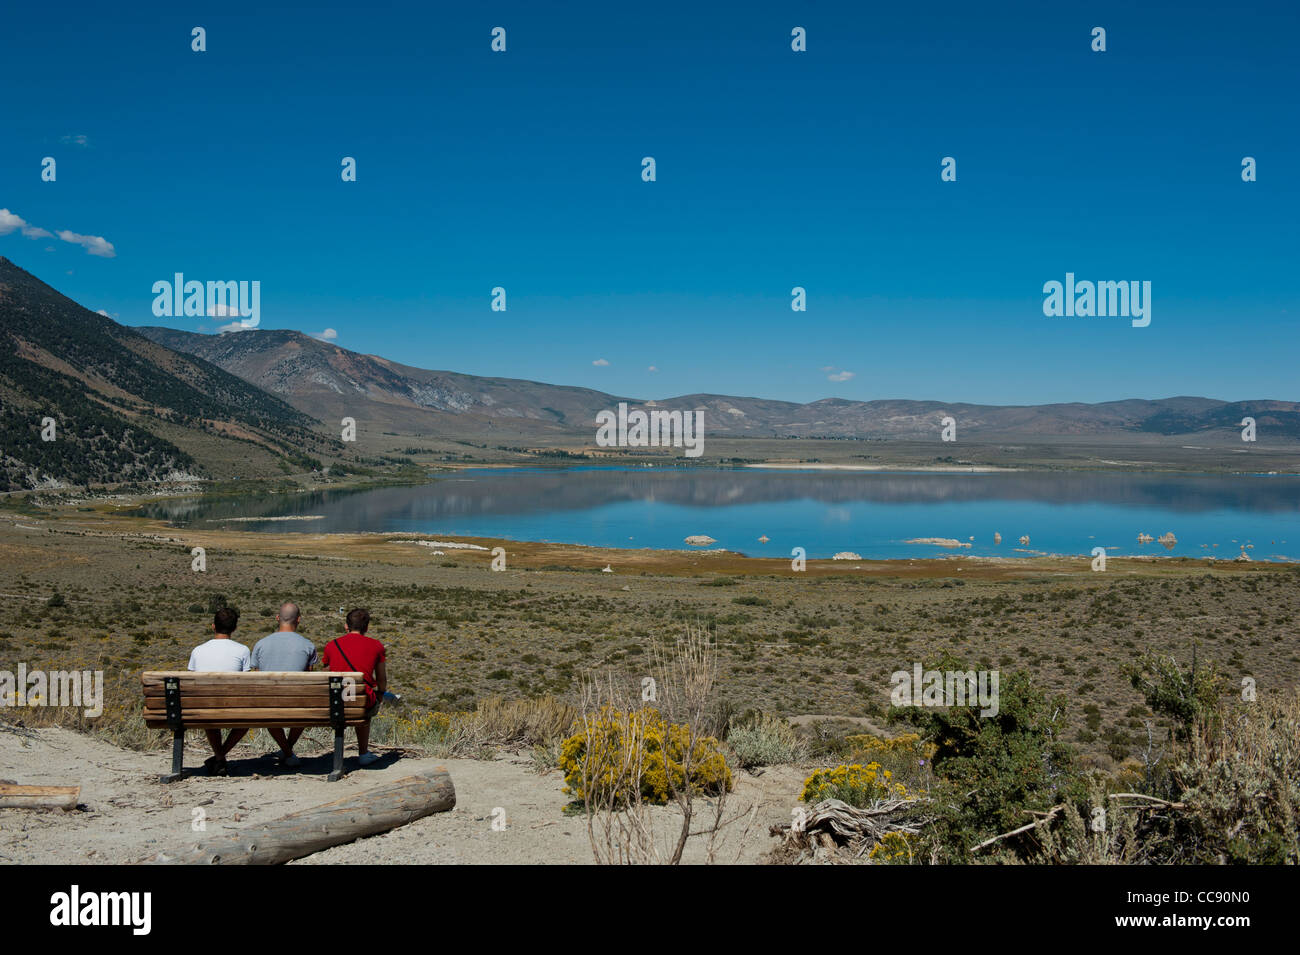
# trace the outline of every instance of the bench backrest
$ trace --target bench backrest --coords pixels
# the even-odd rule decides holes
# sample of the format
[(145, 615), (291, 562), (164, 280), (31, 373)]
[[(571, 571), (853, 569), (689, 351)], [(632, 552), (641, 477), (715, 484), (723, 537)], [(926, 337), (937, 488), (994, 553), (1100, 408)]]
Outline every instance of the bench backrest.
[[(339, 714), (332, 713), (331, 678), (338, 679), (342, 724), (354, 726), (364, 722), (366, 699), (364, 679), (362, 673), (304, 672), (242, 672), (145, 671), (142, 675), (145, 723), (150, 728), (205, 728), (331, 726)], [(171, 683), (173, 704), (169, 713), (167, 684)]]

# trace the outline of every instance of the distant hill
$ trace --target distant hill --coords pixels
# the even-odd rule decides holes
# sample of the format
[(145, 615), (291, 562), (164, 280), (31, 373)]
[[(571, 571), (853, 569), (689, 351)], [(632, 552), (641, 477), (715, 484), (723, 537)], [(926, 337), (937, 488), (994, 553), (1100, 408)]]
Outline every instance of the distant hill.
[[(207, 335), (166, 328), (128, 328), (79, 305), (0, 256), (0, 489), (207, 477), (259, 477), (312, 468), (326, 460), (367, 461), (338, 440), (341, 418), (352, 416), (366, 433), (433, 437), (454, 454), (460, 446), (508, 448), (537, 439), (551, 445), (592, 445), (597, 413), (625, 401), (632, 407), (704, 411), (705, 434), (724, 437), (934, 439), (946, 414), (957, 418), (961, 438), (1051, 443), (1083, 438), (1142, 439), (1154, 435), (1232, 443), (1245, 416), (1255, 417), (1262, 436), (1300, 439), (1300, 404), (1277, 400), (1229, 402), (1197, 397), (1025, 406), (996, 406), (917, 400), (852, 401), (833, 397), (804, 404), (751, 397), (699, 394), (649, 400), (539, 382), (421, 369), (344, 349), (293, 331), (253, 330)], [(46, 417), (55, 420), (57, 440), (42, 441), (41, 424)]]
[(314, 417), (329, 419), (350, 415), (394, 431), (417, 434), (441, 431), (456, 417), (461, 433), (490, 427), (492, 422), (534, 425), (536, 429), (594, 436), (596, 413), (628, 400), (630, 406), (704, 410), (705, 432), (713, 436), (927, 438), (937, 435), (944, 415), (956, 417), (962, 435), (1035, 439), (1153, 434), (1193, 436), (1211, 431), (1236, 433), (1243, 416), (1251, 415), (1270, 438), (1300, 438), (1300, 403), (1271, 400), (1228, 402), (1198, 397), (1020, 406), (997, 406), (918, 400), (855, 401), (833, 397), (805, 404), (748, 397), (695, 394), (649, 401), (574, 387), (412, 368), (380, 357), (359, 354), (293, 331), (250, 330), (209, 335), (148, 326), (137, 331), (170, 349), (198, 356), (274, 394)]
[[(193, 355), (177, 353), (69, 299), (7, 259), (0, 256), (0, 489), (11, 490), (49, 485), (161, 480), (184, 475), (213, 476), (274, 471), (280, 462), (299, 469), (309, 461), (304, 454), (329, 449), (329, 440), (314, 431), (311, 417), (239, 377)], [(48, 417), (55, 421), (55, 441), (42, 440), (41, 421)]]
[(599, 410), (620, 399), (589, 389), (413, 368), (376, 356), (352, 352), (295, 331), (255, 330), (208, 335), (161, 327), (142, 327), (136, 331), (169, 349), (199, 357), (279, 397), (313, 417), (332, 422), (347, 415), (398, 430), (426, 433), (440, 428), (440, 416), (514, 419), (564, 430), (583, 430)]

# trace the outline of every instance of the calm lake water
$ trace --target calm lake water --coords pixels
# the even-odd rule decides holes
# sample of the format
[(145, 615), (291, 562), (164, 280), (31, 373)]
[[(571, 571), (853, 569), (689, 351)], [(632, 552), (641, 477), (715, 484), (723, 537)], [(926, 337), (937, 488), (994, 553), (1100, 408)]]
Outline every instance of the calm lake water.
[[(847, 472), (743, 469), (575, 468), (557, 469), (470, 470), (438, 477), (426, 486), (219, 499), (177, 499), (148, 506), (146, 514), (192, 528), (207, 526), (282, 533), (388, 532), (495, 537), (613, 547), (685, 549), (684, 537), (699, 534), (715, 538), (719, 547), (753, 556), (787, 557), (796, 545), (818, 559), (848, 550), (867, 558), (911, 558), (949, 555), (1027, 556), (1027, 552), (1086, 555), (1099, 545), (1112, 555), (1237, 556), (1245, 543), (1252, 560), (1300, 559), (1300, 477), (1090, 473), (993, 473)], [(905, 541), (925, 537), (956, 538), (973, 546), (954, 550)], [(1158, 537), (1170, 531), (1178, 538), (1172, 550), (1156, 542), (1138, 544), (1139, 532)], [(320, 516), (312, 520), (264, 520), (293, 516)], [(1022, 534), (1031, 537), (1027, 548), (1017, 543)]]

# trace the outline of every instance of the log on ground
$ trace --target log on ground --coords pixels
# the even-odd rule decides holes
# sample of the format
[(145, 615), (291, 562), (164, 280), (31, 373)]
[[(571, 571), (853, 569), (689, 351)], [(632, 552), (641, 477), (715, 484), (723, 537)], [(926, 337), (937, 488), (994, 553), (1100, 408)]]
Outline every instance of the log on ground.
[(67, 811), (76, 809), (79, 800), (80, 786), (27, 786), (0, 782), (0, 808), (61, 809)]
[(433, 813), (452, 809), (455, 804), (454, 785), (445, 767), (437, 767), (426, 773), (402, 778), (390, 784), (356, 794), (234, 833), (212, 837), (175, 852), (161, 852), (141, 862), (147, 864), (240, 865), (279, 864), (364, 837), (378, 834), (409, 823)]

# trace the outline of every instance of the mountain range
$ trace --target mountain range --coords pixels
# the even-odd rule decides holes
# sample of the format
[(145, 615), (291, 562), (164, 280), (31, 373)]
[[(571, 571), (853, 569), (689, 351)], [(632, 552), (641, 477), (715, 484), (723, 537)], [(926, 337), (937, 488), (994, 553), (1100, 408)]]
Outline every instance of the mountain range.
[(1015, 406), (899, 399), (864, 401), (830, 398), (804, 403), (700, 393), (650, 401), (575, 387), (413, 368), (376, 356), (360, 354), (297, 332), (249, 330), (213, 335), (146, 326), (137, 331), (168, 348), (201, 358), (279, 397), (300, 410), (324, 420), (348, 415), (403, 432), (437, 427), (438, 416), (455, 415), (516, 423), (529, 422), (547, 430), (594, 435), (596, 413), (625, 401), (632, 407), (703, 411), (708, 435), (739, 437), (927, 438), (938, 434), (943, 416), (954, 416), (964, 435), (1011, 437), (1076, 437), (1127, 434), (1191, 435), (1225, 429), (1239, 431), (1242, 418), (1250, 414), (1272, 436), (1300, 437), (1300, 403), (1271, 400), (1229, 402), (1199, 397)]
[(584, 388), (422, 369), (342, 348), (295, 331), (254, 329), (210, 335), (163, 327), (128, 327), (81, 306), (2, 256), (0, 261), (0, 490), (187, 477), (259, 477), (365, 460), (339, 440), (341, 419), (354, 418), (360, 427), (396, 436), (485, 439), (515, 437), (577, 447), (593, 445), (596, 414), (626, 402), (632, 407), (703, 411), (706, 435), (738, 438), (832, 438), (933, 439), (944, 416), (954, 416), (964, 436), (1035, 441), (1147, 436), (1234, 437), (1248, 415), (1272, 438), (1300, 438), (1300, 403), (1278, 400), (1224, 401), (1200, 397), (1016, 406), (897, 399), (868, 401), (829, 398), (807, 403), (704, 393), (649, 400)]

